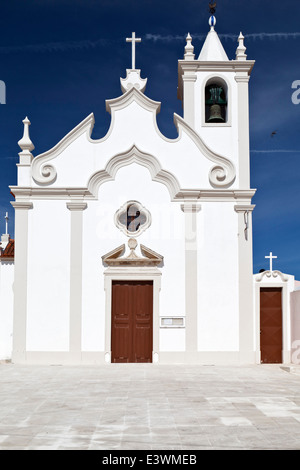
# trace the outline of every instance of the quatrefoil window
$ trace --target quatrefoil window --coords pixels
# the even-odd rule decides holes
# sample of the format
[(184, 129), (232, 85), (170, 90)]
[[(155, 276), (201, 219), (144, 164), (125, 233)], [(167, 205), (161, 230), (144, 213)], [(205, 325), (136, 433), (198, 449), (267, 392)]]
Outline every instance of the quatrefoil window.
[(115, 217), (115, 223), (118, 228), (127, 236), (138, 236), (146, 230), (151, 224), (151, 217), (150, 212), (137, 201), (128, 201), (116, 212)]

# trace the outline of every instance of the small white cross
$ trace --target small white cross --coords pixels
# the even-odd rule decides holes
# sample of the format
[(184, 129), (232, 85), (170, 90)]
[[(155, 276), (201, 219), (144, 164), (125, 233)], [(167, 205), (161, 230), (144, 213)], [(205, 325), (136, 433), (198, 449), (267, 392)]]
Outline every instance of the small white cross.
[(9, 216), (8, 218), (8, 213), (7, 211), (5, 216), (6, 224), (6, 234), (8, 234), (8, 224)]
[(132, 68), (134, 71), (135, 67), (135, 43), (140, 42), (141, 42), (141, 38), (136, 38), (135, 36), (135, 32), (132, 32), (132, 37), (130, 38), (126, 38), (126, 42), (131, 42), (132, 44)]
[(273, 259), (277, 259), (277, 256), (273, 256), (272, 252), (271, 251), (269, 256), (265, 256), (266, 259), (270, 259), (270, 270), (272, 273), (273, 269), (272, 263)]

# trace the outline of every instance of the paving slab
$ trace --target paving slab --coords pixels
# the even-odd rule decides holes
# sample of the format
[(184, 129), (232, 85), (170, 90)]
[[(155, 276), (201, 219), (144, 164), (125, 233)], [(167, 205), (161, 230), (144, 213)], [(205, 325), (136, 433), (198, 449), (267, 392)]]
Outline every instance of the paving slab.
[(0, 450), (158, 450), (263, 449), (300, 450), (300, 379), (299, 368), (273, 365), (241, 366), (162, 365), (156, 364), (116, 364), (100, 366), (30, 366), (1, 363), (0, 368)]

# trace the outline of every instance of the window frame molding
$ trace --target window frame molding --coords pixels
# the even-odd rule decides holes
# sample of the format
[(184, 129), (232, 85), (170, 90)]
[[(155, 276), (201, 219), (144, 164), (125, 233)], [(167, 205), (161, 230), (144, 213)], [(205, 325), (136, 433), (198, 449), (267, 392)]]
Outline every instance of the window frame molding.
[[(127, 237), (138, 237), (146, 230), (150, 227), (152, 222), (152, 218), (150, 213), (139, 201), (133, 200), (129, 200), (124, 203), (116, 212), (114, 216), (114, 222), (117, 228), (123, 232)], [(146, 217), (145, 223), (140, 226), (139, 229), (133, 232), (129, 231), (127, 228), (120, 220), (121, 215), (127, 212), (128, 207), (130, 204), (137, 206), (138, 210)]]

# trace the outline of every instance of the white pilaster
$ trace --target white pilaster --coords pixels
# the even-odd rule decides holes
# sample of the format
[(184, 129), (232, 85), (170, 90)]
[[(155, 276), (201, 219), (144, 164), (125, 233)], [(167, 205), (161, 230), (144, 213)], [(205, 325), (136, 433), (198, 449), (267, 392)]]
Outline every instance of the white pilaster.
[(247, 71), (239, 71), (236, 76), (235, 79), (237, 83), (238, 95), (238, 143), (239, 163), (240, 167), (239, 174), (239, 185), (240, 189), (246, 189), (250, 188), (250, 165), (249, 142), (249, 100), (248, 96), (249, 92), (249, 81), (250, 77)]
[(238, 256), (239, 264), (238, 268), (239, 272), (239, 340), (240, 362), (245, 363), (254, 363), (254, 319), (253, 292), (252, 288), (253, 282), (252, 239), (252, 212), (255, 206), (253, 205), (236, 205), (234, 208), (238, 215)]
[(28, 210), (33, 208), (33, 204), (30, 202), (11, 202), (11, 203), (15, 210), (15, 257), (14, 290), (14, 309), (13, 332), (13, 346), (12, 361), (20, 363), (26, 361), (26, 334), (27, 312), (27, 271), (28, 249)]
[(183, 82), (183, 116), (186, 122), (193, 128), (195, 124), (195, 84), (197, 77), (194, 71), (185, 71), (182, 78)]
[(82, 259), (83, 237), (83, 212), (86, 208), (88, 204), (81, 202), (72, 202), (67, 203), (67, 207), (71, 212), (71, 225), (70, 260), (70, 324), (69, 349), (71, 353), (79, 359), (81, 354), (81, 343), (82, 321)]
[(197, 295), (198, 290), (197, 283), (198, 282), (197, 275), (197, 214), (201, 209), (201, 205), (194, 203), (183, 203), (181, 208), (185, 215), (185, 296), (186, 318), (186, 352), (196, 352), (198, 348), (197, 327), (198, 300)]

